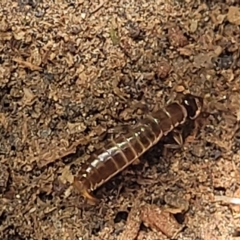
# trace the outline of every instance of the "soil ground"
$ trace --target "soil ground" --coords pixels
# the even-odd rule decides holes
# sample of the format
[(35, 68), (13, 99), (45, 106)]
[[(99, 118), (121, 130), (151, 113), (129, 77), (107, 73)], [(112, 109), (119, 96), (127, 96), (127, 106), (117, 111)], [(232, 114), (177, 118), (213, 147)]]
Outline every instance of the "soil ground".
[[(240, 239), (240, 133), (238, 124), (240, 119), (240, 60), (239, 55), (240, 33), (240, 9), (238, 0), (213, 1), (169, 0), (128, 0), (70, 1), (23, 0), (13, 1), (1, 0), (0, 7), (0, 197), (0, 239), (7, 240), (89, 239), (98, 240), (122, 239), (127, 240), (144, 239), (217, 240)], [(162, 107), (174, 99), (177, 93), (189, 93), (203, 97), (206, 111), (210, 113), (194, 139), (188, 137), (182, 149), (168, 150), (166, 155), (162, 153), (164, 143), (160, 142), (140, 158), (140, 163), (129, 167), (96, 190), (94, 194), (100, 201), (95, 207), (85, 203), (83, 198), (72, 186), (73, 177), (81, 168), (81, 164), (98, 148), (105, 145), (108, 137), (103, 134), (113, 128), (135, 125), (148, 111), (139, 107), (139, 102), (150, 111)]]

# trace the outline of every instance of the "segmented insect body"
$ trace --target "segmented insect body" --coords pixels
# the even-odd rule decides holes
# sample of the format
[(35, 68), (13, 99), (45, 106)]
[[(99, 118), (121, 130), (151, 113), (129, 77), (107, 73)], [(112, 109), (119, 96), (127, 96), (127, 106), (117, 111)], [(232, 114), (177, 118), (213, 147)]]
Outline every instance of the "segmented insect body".
[(182, 103), (174, 102), (162, 109), (145, 118), (138, 124), (125, 134), (119, 134), (117, 138), (110, 140), (108, 144), (102, 148), (98, 150), (87, 160), (74, 180), (74, 185), (82, 195), (90, 200), (97, 201), (90, 193), (121, 171), (137, 159), (151, 147), (159, 141), (162, 137), (166, 135), (179, 125), (184, 123), (188, 119), (195, 119), (200, 114), (203, 104), (203, 100), (199, 97), (188, 94), (183, 97)]

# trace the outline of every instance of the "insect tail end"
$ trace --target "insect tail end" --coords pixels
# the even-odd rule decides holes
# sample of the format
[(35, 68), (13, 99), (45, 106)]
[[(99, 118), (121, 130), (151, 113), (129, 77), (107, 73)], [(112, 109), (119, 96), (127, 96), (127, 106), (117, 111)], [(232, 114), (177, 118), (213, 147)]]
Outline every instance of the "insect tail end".
[(94, 197), (86, 188), (82, 182), (76, 177), (74, 177), (73, 186), (84, 198), (84, 199), (88, 201), (88, 203), (92, 205), (95, 205), (100, 201)]

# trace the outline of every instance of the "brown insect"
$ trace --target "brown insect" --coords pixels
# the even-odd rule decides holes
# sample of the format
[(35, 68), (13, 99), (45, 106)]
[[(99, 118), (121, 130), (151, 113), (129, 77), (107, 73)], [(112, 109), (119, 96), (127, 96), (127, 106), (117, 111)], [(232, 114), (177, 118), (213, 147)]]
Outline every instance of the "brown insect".
[(92, 202), (98, 201), (92, 196), (90, 192), (93, 191), (131, 164), (156, 143), (164, 136), (168, 135), (173, 129), (189, 120), (193, 120), (197, 118), (202, 111), (203, 103), (203, 99), (199, 97), (188, 94), (183, 97), (181, 103), (175, 101), (164, 108), (148, 116), (142, 120), (128, 132), (125, 134), (120, 134), (116, 139), (112, 139), (108, 144), (94, 153), (84, 164), (78, 174), (74, 179), (74, 186), (83, 196)]

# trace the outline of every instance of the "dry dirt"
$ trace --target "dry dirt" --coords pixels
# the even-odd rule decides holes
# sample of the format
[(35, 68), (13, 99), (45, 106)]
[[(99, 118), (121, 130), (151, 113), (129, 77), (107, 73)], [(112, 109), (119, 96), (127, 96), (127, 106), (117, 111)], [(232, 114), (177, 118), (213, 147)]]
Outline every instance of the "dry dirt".
[[(217, 240), (240, 239), (240, 129), (238, 124), (240, 119), (240, 47), (240, 6), (237, 0), (214, 1), (168, 0), (114, 0), (110, 1), (64, 0), (49, 1), (43, 0), (21, 0), (15, 1), (1, 0), (0, 7), (0, 210), (0, 239), (5, 240), (91, 240), (131, 240), (142, 239)], [(82, 164), (95, 149), (106, 144), (105, 132), (117, 126), (134, 125), (146, 112), (138, 107), (140, 103), (151, 110), (171, 102), (178, 92), (197, 94), (204, 98), (206, 111), (210, 113), (194, 140), (187, 141), (183, 148), (166, 155), (162, 154), (162, 142), (142, 156), (140, 164), (131, 166), (98, 189), (94, 193), (101, 202), (95, 206), (87, 205), (80, 194), (73, 189), (72, 180)]]

